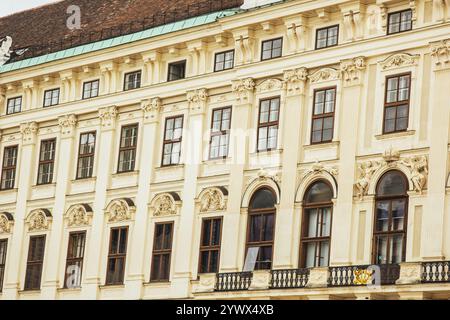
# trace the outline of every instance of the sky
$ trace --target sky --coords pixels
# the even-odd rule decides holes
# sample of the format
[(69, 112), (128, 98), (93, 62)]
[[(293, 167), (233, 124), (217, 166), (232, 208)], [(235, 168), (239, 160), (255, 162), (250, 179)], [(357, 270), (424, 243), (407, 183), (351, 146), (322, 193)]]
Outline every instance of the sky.
[(28, 9), (43, 5), (49, 3), (57, 1), (58, 0), (0, 0), (0, 17)]

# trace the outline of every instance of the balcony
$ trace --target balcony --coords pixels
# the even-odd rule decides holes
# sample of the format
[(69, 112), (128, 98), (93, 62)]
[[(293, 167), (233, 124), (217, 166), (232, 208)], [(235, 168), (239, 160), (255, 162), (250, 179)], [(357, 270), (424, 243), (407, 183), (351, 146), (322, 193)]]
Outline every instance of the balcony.
[(252, 272), (235, 272), (233, 273), (221, 273), (217, 274), (217, 279), (216, 284), (215, 291), (237, 291), (248, 290), (251, 284), (253, 276)]
[[(356, 286), (376, 284), (378, 279), (378, 284), (385, 285), (390, 285), (395, 284), (400, 277), (400, 265), (396, 264), (386, 265), (371, 266), (367, 265), (361, 266), (353, 266), (331, 267), (329, 269), (328, 287)], [(376, 269), (379, 268), (379, 278), (377, 278)]]
[(450, 261), (437, 261), (435, 262), (426, 262), (422, 263), (422, 272), (421, 279), (422, 283), (441, 283), (450, 282)]
[(304, 288), (307, 284), (309, 279), (310, 269), (288, 269), (286, 270), (272, 270), (271, 273), (270, 284), (270, 288), (275, 289), (300, 288)]

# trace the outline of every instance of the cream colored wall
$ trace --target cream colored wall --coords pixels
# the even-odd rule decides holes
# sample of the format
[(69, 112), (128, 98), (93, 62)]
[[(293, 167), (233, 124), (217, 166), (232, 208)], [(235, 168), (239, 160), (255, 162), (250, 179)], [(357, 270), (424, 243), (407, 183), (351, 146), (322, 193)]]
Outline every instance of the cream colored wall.
[[(248, 200), (258, 187), (268, 185), (276, 190), (278, 199), (274, 262), (274, 268), (297, 268), (303, 194), (309, 184), (318, 179), (327, 179), (332, 185), (335, 193), (331, 253), (331, 265), (369, 264), (371, 257), (375, 186), (379, 177), (390, 168), (397, 168), (411, 178), (413, 172), (400, 161), (384, 164), (375, 171), (366, 194), (359, 198), (353, 185), (358, 182), (358, 164), (374, 161), (383, 162), (385, 151), (398, 151), (400, 160), (406, 161), (415, 156), (427, 156), (429, 171), (427, 185), (420, 193), (410, 185), (407, 261), (449, 259), (450, 249), (448, 189), (449, 115), (448, 89), (450, 85), (449, 41), (450, 21), (442, 22), (428, 0), (406, 1), (344, 1), (319, 0), (314, 2), (292, 1), (222, 19), (213, 24), (87, 55), (0, 75), (0, 84), (4, 97), (0, 112), (4, 116), (7, 98), (24, 95), (23, 113), (0, 117), (1, 155), (5, 146), (20, 145), (15, 190), (0, 192), (0, 211), (13, 213), (14, 223), (9, 233), (0, 233), (0, 238), (9, 238), (5, 283), (0, 299), (73, 298), (101, 299), (112, 298), (138, 299), (183, 298), (191, 296), (191, 281), (197, 279), (198, 251), (202, 216), (224, 216), (220, 268), (222, 272), (239, 271), (243, 267)], [(383, 102), (386, 75), (412, 72), (412, 90), (409, 125), (405, 133), (382, 135)], [(37, 231), (47, 235), (41, 292), (23, 292), (29, 236), (36, 234), (28, 230), (29, 213), (45, 207), (53, 213), (46, 230)], [(337, 86), (336, 116), (333, 143), (310, 145), (313, 89)], [(154, 224), (163, 221), (175, 221), (170, 283), (149, 283)], [(280, 128), (277, 151), (256, 153), (256, 132), (259, 100), (273, 96), (281, 96)], [(130, 226), (124, 286), (104, 287), (110, 227)], [(230, 157), (224, 160), (208, 160), (209, 130), (213, 108), (233, 106)], [(69, 231), (87, 230), (82, 289), (62, 289)], [(161, 152), (165, 117), (184, 114), (182, 164), (172, 167), (161, 167)], [(139, 137), (135, 172), (116, 174), (121, 126), (139, 123)], [(75, 180), (79, 135), (89, 131), (98, 132), (93, 179)], [(53, 184), (36, 187), (38, 154), (41, 139), (57, 137), (57, 149)], [(386, 37), (381, 13), (408, 8), (414, 3), (417, 17), (413, 31)], [(200, 214), (202, 190), (219, 186), (227, 187), (226, 209)], [(315, 28), (340, 23), (340, 46), (314, 51)], [(283, 58), (260, 62), (260, 41), (284, 36)], [(88, 203), (94, 212), (85, 225), (69, 227), (67, 215), (73, 205)], [(111, 222), (110, 203), (123, 197), (135, 200), (128, 220)], [(235, 48), (236, 68), (213, 74), (214, 53)], [(166, 83), (167, 63), (184, 59), (188, 61), (187, 80)], [(173, 211), (155, 216), (158, 195), (177, 192), (182, 201), (173, 201)], [(124, 73), (143, 69), (143, 84), (140, 89), (122, 92)], [(57, 87), (64, 88), (60, 105), (42, 110), (43, 91)], [(82, 82), (100, 78), (101, 94), (96, 98), (81, 101)], [(355, 33), (349, 33), (348, 14), (354, 12)], [(354, 58), (363, 57), (364, 67), (356, 68)], [(75, 115), (76, 123), (66, 123), (67, 115)], [(432, 53), (435, 47), (442, 48), (437, 55)], [(292, 78), (290, 70), (298, 73)]]

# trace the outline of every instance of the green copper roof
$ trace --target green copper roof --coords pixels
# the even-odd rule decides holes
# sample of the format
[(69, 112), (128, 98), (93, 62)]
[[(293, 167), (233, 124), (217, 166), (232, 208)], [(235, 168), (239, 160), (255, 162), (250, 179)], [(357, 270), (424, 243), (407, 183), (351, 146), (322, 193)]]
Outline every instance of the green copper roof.
[(243, 11), (239, 9), (229, 9), (191, 18), (163, 25), (127, 35), (122, 36), (87, 44), (48, 54), (11, 63), (4, 65), (0, 67), (0, 73), (4, 73), (33, 66), (50, 62), (100, 50), (133, 42), (154, 37), (161, 35), (194, 27), (212, 23), (223, 17), (231, 16)]

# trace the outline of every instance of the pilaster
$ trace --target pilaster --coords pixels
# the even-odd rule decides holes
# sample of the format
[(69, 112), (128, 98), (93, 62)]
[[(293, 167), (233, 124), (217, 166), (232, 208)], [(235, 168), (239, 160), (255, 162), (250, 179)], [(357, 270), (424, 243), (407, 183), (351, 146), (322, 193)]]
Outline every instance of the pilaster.
[(147, 52), (142, 54), (142, 57), (144, 64), (143, 85), (149, 85), (156, 84), (160, 82), (160, 71), (161, 53), (157, 51), (153, 50), (154, 51)]

